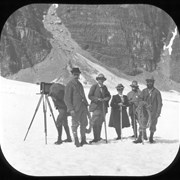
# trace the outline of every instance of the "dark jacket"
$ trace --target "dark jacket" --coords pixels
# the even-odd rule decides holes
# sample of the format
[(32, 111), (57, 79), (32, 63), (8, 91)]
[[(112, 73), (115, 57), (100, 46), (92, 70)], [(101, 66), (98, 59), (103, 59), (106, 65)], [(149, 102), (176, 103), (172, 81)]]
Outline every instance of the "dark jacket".
[[(110, 105), (111, 107), (111, 111), (109, 123), (109, 127), (113, 127), (115, 128), (119, 126), (120, 126), (120, 106), (117, 104), (119, 103), (123, 102), (122, 101), (121, 97), (117, 94), (118, 95), (113, 95)], [(122, 106), (122, 128), (125, 127), (130, 127), (129, 116), (128, 118), (127, 110), (126, 110), (128, 105), (129, 107), (128, 100), (128, 99), (126, 95), (123, 95), (123, 99), (124, 99), (123, 105), (124, 105), (126, 106)]]
[(136, 108), (137, 108), (138, 104), (139, 96), (141, 93), (141, 92), (138, 88), (137, 91), (130, 91), (127, 95), (129, 103), (129, 114), (130, 116), (133, 115), (133, 104), (135, 109), (134, 110), (134, 113)]
[(87, 99), (86, 99), (83, 86), (82, 85), (78, 80), (74, 79), (73, 79), (71, 80), (70, 80), (66, 86), (65, 91), (65, 93), (64, 100), (67, 107), (68, 112), (72, 111), (73, 109), (76, 112), (80, 110), (83, 105), (87, 107), (88, 105)]
[(55, 83), (51, 85), (49, 95), (51, 97), (56, 108), (57, 109), (63, 109), (67, 110), (67, 107), (64, 101), (64, 96), (65, 86), (61, 84), (57, 83)]
[(103, 104), (102, 106), (102, 102), (97, 99), (100, 98), (108, 98), (108, 100), (106, 101), (104, 101), (105, 108), (105, 112), (107, 113), (107, 109), (109, 106), (109, 101), (111, 97), (110, 93), (105, 85), (102, 86), (102, 90), (101, 92), (100, 87), (97, 82), (96, 84), (92, 85), (89, 92), (88, 97), (91, 101), (89, 109), (90, 112), (92, 112), (98, 109), (102, 110)]
[(162, 104), (163, 106), (162, 101), (162, 99), (160, 91), (155, 88), (153, 88), (150, 94), (148, 88), (144, 88), (139, 97), (139, 101), (144, 101), (148, 103), (148, 105), (150, 105), (151, 114), (151, 118), (153, 119), (158, 117), (159, 115), (160, 117), (161, 112)]

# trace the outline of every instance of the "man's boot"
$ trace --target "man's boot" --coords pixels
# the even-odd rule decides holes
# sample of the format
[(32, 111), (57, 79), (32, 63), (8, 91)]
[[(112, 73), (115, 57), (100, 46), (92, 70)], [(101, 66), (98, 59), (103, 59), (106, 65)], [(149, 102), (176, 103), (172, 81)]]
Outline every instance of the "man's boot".
[(81, 138), (81, 146), (86, 145), (84, 144), (88, 144), (86, 140), (86, 137), (85, 136)]
[(68, 126), (64, 126), (65, 131), (66, 133), (67, 139), (64, 140), (64, 142), (72, 142), (72, 140), (70, 134), (69, 127)]
[(133, 143), (137, 144), (138, 143), (142, 143), (142, 131), (140, 131), (139, 135), (137, 140), (133, 141)]
[(79, 142), (79, 140), (77, 134), (77, 127), (72, 127), (72, 130), (74, 139), (74, 143), (76, 147), (80, 147), (81, 146)]
[(138, 137), (137, 132), (137, 126), (135, 130), (133, 127), (133, 133), (134, 133), (131, 137), (135, 138), (136, 139)]
[(94, 123), (95, 122), (91, 120), (89, 126), (88, 130), (87, 128), (85, 132), (88, 134), (91, 133)]
[(83, 144), (88, 144), (86, 141), (86, 136), (85, 135), (86, 131), (86, 127), (82, 127), (80, 128), (81, 138), (81, 146), (85, 145)]
[(57, 126), (58, 132), (58, 138), (56, 142), (54, 144), (58, 145), (61, 144), (63, 143), (61, 142), (63, 142), (61, 138), (62, 134), (62, 126), (61, 124), (58, 128)]
[(74, 138), (75, 142), (76, 143), (74, 143), (76, 147), (80, 147), (82, 145), (80, 145), (78, 137), (76, 137)]
[(136, 119), (134, 123), (134, 118), (133, 116), (132, 123), (133, 135), (131, 137), (136, 139), (138, 137), (137, 132), (137, 124)]
[(143, 138), (144, 140), (148, 140), (147, 136), (146, 129), (143, 131)]
[(101, 135), (101, 133), (102, 125), (98, 125), (97, 128), (97, 139), (98, 141), (102, 140)]
[(97, 125), (94, 125), (93, 128), (93, 133), (94, 139), (91, 141), (89, 141), (90, 144), (94, 142), (97, 142)]
[(156, 142), (153, 140), (153, 138), (154, 132), (150, 132), (150, 136), (149, 141), (151, 144)]

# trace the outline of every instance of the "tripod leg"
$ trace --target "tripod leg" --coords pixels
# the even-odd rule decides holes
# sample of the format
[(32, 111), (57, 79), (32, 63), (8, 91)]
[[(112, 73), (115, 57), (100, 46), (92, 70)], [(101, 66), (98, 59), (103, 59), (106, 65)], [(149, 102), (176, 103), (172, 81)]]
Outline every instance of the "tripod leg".
[(58, 130), (55, 119), (52, 108), (50, 102), (48, 98), (48, 96), (46, 96), (46, 99), (48, 103), (50, 111), (52, 115), (54, 122), (55, 125), (57, 130), (58, 132)]
[(45, 103), (46, 101), (44, 100), (46, 100), (43, 96), (43, 105), (44, 119), (44, 123), (45, 137), (45, 142), (47, 145), (47, 127), (46, 114), (46, 104)]
[(134, 107), (133, 105), (133, 128), (135, 141), (137, 138), (137, 130), (136, 119)]
[(105, 112), (105, 106), (103, 101), (103, 113), (104, 123), (105, 133), (106, 143), (108, 143), (107, 138), (107, 132), (106, 125)]
[(41, 96), (38, 103), (36, 108), (35, 111), (35, 112), (29, 126), (26, 134), (24, 140), (24, 142), (27, 136), (31, 126), (36, 114), (40, 104), (43, 97), (43, 95), (41, 95)]

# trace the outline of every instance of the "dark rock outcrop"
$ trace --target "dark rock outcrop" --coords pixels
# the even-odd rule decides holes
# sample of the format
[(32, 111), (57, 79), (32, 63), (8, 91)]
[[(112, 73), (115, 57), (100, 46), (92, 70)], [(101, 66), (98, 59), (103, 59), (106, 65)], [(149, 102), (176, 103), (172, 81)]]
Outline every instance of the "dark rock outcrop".
[[(171, 55), (164, 51), (163, 46), (169, 43), (176, 25), (168, 14), (155, 6), (145, 5), (82, 5), (59, 4), (58, 8), (50, 14), (52, 15), (48, 21), (43, 22), (44, 18), (49, 10), (50, 4), (32, 4), (19, 9), (10, 16), (1, 32), (0, 54), (1, 76), (8, 77), (20, 80), (33, 82), (42, 81), (55, 79), (73, 58), (76, 53), (88, 52), (86, 58), (95, 62), (97, 59), (99, 64), (117, 72), (122, 72), (128, 77), (142, 74), (152, 72), (157, 74), (157, 79), (161, 73), (160, 80), (164, 77), (180, 83), (179, 73), (180, 69), (180, 44), (179, 33), (175, 38), (172, 48), (173, 48)], [(82, 68), (87, 69), (80, 61), (75, 62), (73, 61), (70, 63), (81, 64)], [(27, 74), (32, 74), (26, 79)], [(17, 74), (21, 69), (21, 73)], [(89, 75), (88, 71), (86, 74)]]
[(1, 69), (1, 75), (5, 77), (13, 74), (18, 72), (19, 70), (34, 66), (36, 64), (44, 60), (49, 53), (51, 49), (51, 45), (49, 41), (50, 34), (45, 29), (42, 22), (43, 16), (47, 11), (50, 5), (42, 4), (34, 4), (26, 6), (19, 9), (12, 14), (7, 20), (2, 30), (1, 35), (0, 57)]
[(164, 11), (156, 7), (148, 5), (74, 5), (60, 5), (57, 11), (58, 16), (60, 17), (62, 21), (71, 33), (73, 39), (85, 50), (90, 52), (95, 58), (109, 66), (117, 68), (127, 74), (132, 75), (139, 73), (141, 68), (142, 68), (150, 72), (156, 69), (157, 64), (160, 60), (160, 57), (163, 46), (163, 41), (167, 38), (169, 31), (169, 27), (172, 20)]

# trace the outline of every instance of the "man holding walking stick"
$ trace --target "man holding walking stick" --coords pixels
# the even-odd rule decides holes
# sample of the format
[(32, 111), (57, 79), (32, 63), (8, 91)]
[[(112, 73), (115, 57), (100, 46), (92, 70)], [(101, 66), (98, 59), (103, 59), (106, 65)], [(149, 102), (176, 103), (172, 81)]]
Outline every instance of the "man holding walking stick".
[[(153, 76), (150, 77), (146, 79), (147, 87), (148, 88), (143, 89), (139, 97), (139, 103), (143, 103), (147, 104), (147, 109), (149, 109), (150, 113), (150, 115), (148, 116), (152, 117), (148, 121), (150, 133), (149, 141), (151, 144), (155, 142), (153, 138), (154, 134), (156, 130), (156, 126), (158, 121), (158, 119), (161, 113), (162, 105), (162, 99), (160, 91), (156, 88), (154, 86), (155, 80)], [(137, 140), (132, 142), (136, 143), (141, 143), (143, 142), (142, 138), (143, 136), (143, 132), (146, 127), (145, 128), (140, 126), (139, 131), (139, 135)]]
[(106, 141), (107, 143), (107, 136), (106, 125), (105, 116), (107, 112), (108, 104), (111, 97), (110, 93), (105, 85), (103, 84), (106, 79), (103, 74), (100, 74), (96, 77), (97, 83), (91, 86), (88, 96), (88, 97), (91, 101), (89, 108), (89, 111), (92, 112), (92, 118), (90, 122), (90, 126), (88, 130), (89, 134), (91, 132), (91, 128), (93, 128), (93, 132), (94, 138), (90, 143), (97, 142), (101, 140), (101, 132), (103, 121), (105, 126), (105, 131)]
[(136, 109), (138, 105), (138, 98), (141, 92), (138, 85), (138, 82), (134, 80), (130, 86), (132, 87), (132, 89), (127, 95), (129, 103), (129, 115), (131, 119), (131, 123), (133, 130), (134, 134), (133, 132), (134, 135), (131, 137), (135, 137), (136, 140), (137, 136), (137, 116), (135, 112), (136, 112)]

